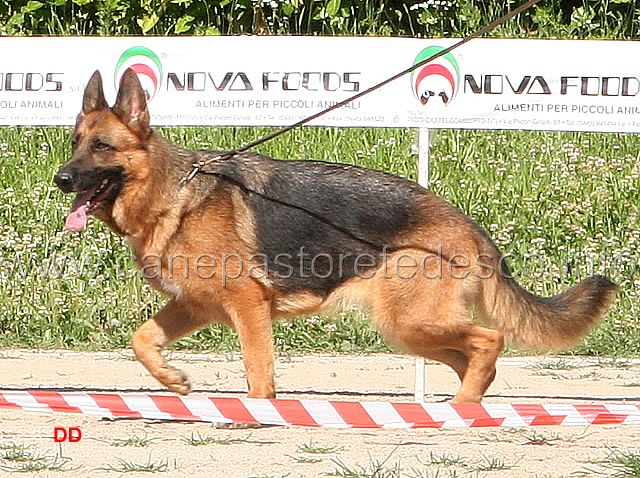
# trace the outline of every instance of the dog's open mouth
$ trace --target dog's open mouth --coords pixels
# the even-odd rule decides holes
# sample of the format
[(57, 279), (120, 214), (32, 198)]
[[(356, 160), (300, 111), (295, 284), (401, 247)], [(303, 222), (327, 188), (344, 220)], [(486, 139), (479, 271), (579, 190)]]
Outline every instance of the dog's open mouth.
[(104, 178), (97, 186), (82, 192), (78, 193), (72, 204), (72, 208), (66, 220), (65, 225), (66, 229), (70, 231), (77, 232), (83, 230), (86, 226), (88, 219), (88, 215), (94, 211), (106, 200), (115, 196), (120, 186), (120, 182), (115, 178)]

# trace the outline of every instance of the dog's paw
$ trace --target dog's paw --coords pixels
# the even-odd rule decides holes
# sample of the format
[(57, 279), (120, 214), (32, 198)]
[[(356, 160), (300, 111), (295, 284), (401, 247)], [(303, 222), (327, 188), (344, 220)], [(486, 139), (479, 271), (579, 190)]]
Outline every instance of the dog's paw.
[(181, 370), (171, 366), (167, 366), (166, 369), (167, 369), (166, 380), (164, 383), (170, 391), (183, 395), (187, 395), (191, 392), (192, 388), (191, 382), (187, 374)]

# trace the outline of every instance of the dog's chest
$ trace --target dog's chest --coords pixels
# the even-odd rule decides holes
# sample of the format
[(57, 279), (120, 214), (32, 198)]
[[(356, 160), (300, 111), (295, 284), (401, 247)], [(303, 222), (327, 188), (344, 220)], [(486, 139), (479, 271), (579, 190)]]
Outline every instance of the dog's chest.
[(175, 299), (180, 299), (184, 294), (184, 290), (181, 284), (180, 277), (177, 277), (173, 269), (173, 262), (164, 254), (146, 254), (140, 251), (136, 240), (129, 237), (129, 242), (134, 252), (133, 257), (136, 265), (140, 271), (142, 277), (149, 282), (152, 287), (161, 293)]
[(150, 283), (152, 287), (161, 293), (174, 299), (179, 299), (183, 297), (184, 291), (183, 287), (178, 282), (170, 273), (166, 267), (156, 267), (155, 262), (148, 259), (145, 261), (140, 261), (139, 266), (142, 276), (145, 279)]

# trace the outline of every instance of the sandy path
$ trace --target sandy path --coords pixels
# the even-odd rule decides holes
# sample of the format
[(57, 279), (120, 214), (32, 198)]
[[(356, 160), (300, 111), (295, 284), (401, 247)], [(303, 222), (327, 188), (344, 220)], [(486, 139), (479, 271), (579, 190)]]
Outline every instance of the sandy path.
[[(150, 465), (166, 476), (260, 477), (317, 477), (338, 471), (338, 476), (349, 476), (347, 470), (362, 471), (361, 476), (371, 476), (376, 464), (385, 461), (383, 469), (401, 471), (378, 476), (426, 477), (473, 476), (518, 477), (559, 477), (582, 472), (589, 476), (603, 468), (593, 462), (614, 453), (640, 450), (640, 426), (542, 427), (517, 429), (327, 430), (296, 428), (215, 428), (208, 424), (154, 422), (146, 420), (104, 421), (94, 417), (66, 414), (44, 414), (0, 409), (0, 473), (8, 474), (22, 466), (46, 465), (38, 476), (150, 476), (150, 472), (124, 472), (128, 466)], [(486, 402), (548, 402), (570, 403), (588, 400), (562, 399), (557, 396), (588, 396), (640, 400), (640, 362), (615, 360), (592, 361), (548, 358), (507, 358), (500, 361), (498, 375)], [(393, 355), (353, 356), (316, 355), (280, 358), (277, 365), (277, 383), (284, 396), (304, 397), (404, 401), (412, 400), (414, 359)], [(0, 353), (3, 388), (57, 387), (90, 389), (160, 389), (128, 352), (116, 353), (5, 350)], [(172, 353), (171, 362), (190, 372), (197, 393), (237, 393), (245, 389), (243, 365), (237, 356)], [(457, 378), (444, 366), (427, 363), (427, 390), (437, 394), (427, 397), (427, 401), (441, 400), (457, 389)], [(79, 427), (84, 437), (77, 443), (54, 444), (53, 427)], [(367, 396), (344, 396), (343, 391)]]

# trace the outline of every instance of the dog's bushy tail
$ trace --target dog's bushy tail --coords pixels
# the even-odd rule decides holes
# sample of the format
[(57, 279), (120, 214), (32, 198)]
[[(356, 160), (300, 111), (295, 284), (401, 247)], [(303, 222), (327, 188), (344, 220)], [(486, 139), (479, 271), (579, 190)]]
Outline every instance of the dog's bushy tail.
[(530, 293), (519, 286), (506, 269), (495, 275), (495, 280), (489, 280), (483, 287), (482, 312), (488, 322), (503, 333), (508, 344), (521, 348), (539, 351), (556, 350), (572, 346), (594, 326), (599, 322), (615, 296), (618, 286), (606, 277), (597, 275), (588, 278), (561, 294), (551, 297), (540, 297)]

